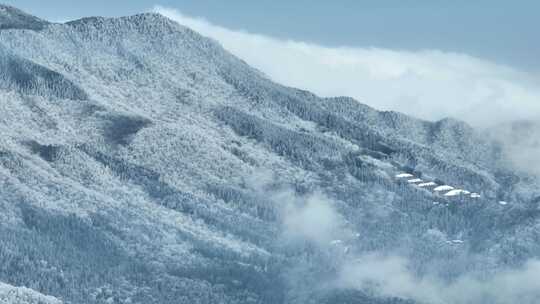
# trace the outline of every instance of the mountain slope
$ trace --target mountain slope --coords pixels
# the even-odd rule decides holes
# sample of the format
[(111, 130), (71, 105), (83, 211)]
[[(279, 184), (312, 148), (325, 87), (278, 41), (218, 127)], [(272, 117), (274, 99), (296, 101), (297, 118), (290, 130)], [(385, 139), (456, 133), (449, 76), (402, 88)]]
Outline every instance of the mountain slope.
[(53, 297), (47, 296), (42, 295), (30, 289), (24, 288), (18, 288), (1, 283), (0, 284), (0, 303), (5, 304), (17, 303), (20, 304), (60, 304), (61, 302)]
[(13, 7), (8, 6), (0, 4), (0, 30), (5, 29), (18, 29), (41, 30), (49, 23), (45, 21), (33, 16), (27, 14)]
[[(63, 24), (43, 23), (37, 32), (28, 26), (8, 26), (0, 31), (0, 101), (3, 111), (0, 120), (0, 260), (0, 280), (15, 286), (25, 286), (70, 303), (279, 303), (336, 302), (408, 303), (415, 296), (372, 291), (338, 283), (341, 270), (350, 267), (350, 261), (373, 252), (400, 255), (410, 260), (409, 267), (418, 277), (434, 275), (449, 282), (464, 275), (493, 273), (525, 263), (538, 255), (538, 196), (537, 181), (501, 165), (504, 156), (500, 147), (459, 121), (424, 122), (398, 113), (377, 111), (348, 98), (323, 99), (307, 92), (277, 85), (212, 41), (156, 13), (120, 18), (87, 18)], [(404, 174), (480, 194), (477, 199), (467, 195), (449, 196), (397, 177)], [(9, 20), (35, 20), (18, 14)]]

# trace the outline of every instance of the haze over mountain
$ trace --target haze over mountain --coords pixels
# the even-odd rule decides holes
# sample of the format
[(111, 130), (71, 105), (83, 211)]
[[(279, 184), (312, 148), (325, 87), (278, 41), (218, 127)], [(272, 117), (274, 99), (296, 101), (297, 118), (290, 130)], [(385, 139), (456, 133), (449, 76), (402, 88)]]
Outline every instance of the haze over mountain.
[(540, 297), (540, 212), (540, 193), (538, 175), (515, 167), (506, 146), (454, 118), (431, 122), (389, 111), (378, 111), (349, 97), (321, 98), (309, 92), (279, 85), (225, 50), (219, 44), (159, 14), (150, 13), (120, 18), (91, 17), (62, 24), (48, 23), (7, 6), (0, 7), (0, 302), (45, 303), (510, 303), (537, 303)]

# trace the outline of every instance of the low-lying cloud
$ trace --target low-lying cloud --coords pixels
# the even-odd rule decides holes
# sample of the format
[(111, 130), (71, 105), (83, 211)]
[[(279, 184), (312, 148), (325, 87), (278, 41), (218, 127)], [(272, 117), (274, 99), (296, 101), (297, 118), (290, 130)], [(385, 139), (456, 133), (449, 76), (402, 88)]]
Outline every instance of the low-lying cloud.
[(155, 11), (220, 42), (226, 49), (260, 70), (279, 83), (312, 91), (322, 96), (351, 96), (362, 102), (382, 110), (395, 110), (426, 119), (435, 120), (449, 116), (465, 120), (473, 125), (483, 127), (520, 119), (540, 119), (540, 79), (532, 75), (463, 54), (449, 53), (436, 50), (429, 50), (414, 52), (372, 48), (350, 47), (327, 47), (314, 44), (288, 40), (281, 40), (262, 35), (220, 27), (200, 18), (189, 17), (175, 10), (162, 7), (155, 7)]
[[(299, 263), (296, 269), (289, 269), (289, 276), (294, 288), (307, 288), (311, 293), (317, 284), (339, 290), (358, 290), (375, 297), (388, 298), (394, 297), (413, 300), (417, 303), (444, 304), (503, 304), (510, 303), (535, 304), (540, 302), (540, 260), (530, 260), (520, 267), (502, 268), (497, 271), (479, 273), (471, 271), (465, 272), (451, 280), (439, 277), (437, 269), (419, 276), (413, 271), (414, 267), (410, 257), (405, 257), (391, 252), (364, 252), (356, 250), (355, 246), (362, 241), (361, 234), (352, 229), (336, 207), (338, 203), (318, 189), (311, 193), (299, 195), (290, 186), (276, 186), (275, 177), (271, 172), (261, 171), (247, 178), (248, 188), (270, 200), (277, 208), (280, 220), (283, 239), (290, 246), (301, 248), (307, 244), (312, 244), (311, 249), (321, 252), (321, 258), (317, 260), (319, 282), (310, 281), (312, 266)], [(329, 269), (326, 277), (320, 275), (324, 272)], [(302, 284), (306, 280), (308, 285)]]
[(335, 208), (333, 201), (321, 192), (317, 191), (303, 195), (298, 195), (292, 187), (280, 185), (273, 188), (273, 184), (275, 177), (273, 173), (265, 170), (261, 170), (247, 177), (246, 183), (249, 188), (272, 202), (276, 209), (280, 219), (282, 228), (282, 237), (289, 242), (298, 242), (302, 243), (307, 242), (314, 244), (321, 248), (326, 248), (331, 245), (333, 241), (347, 237), (351, 234), (345, 227), (345, 222), (343, 218)]
[(422, 303), (444, 304), (448, 303), (461, 304), (478, 304), (482, 303), (499, 304), (512, 303), (531, 304), (540, 303), (540, 261), (532, 260), (526, 263), (523, 267), (502, 271), (484, 279), (478, 277), (471, 274), (464, 275), (452, 282), (445, 282), (434, 276), (418, 278), (408, 269), (408, 261), (404, 258), (397, 256), (388, 256), (376, 254), (367, 254), (357, 258), (353, 261), (345, 264), (340, 273), (338, 280), (338, 286), (363, 290), (384, 297), (398, 297), (415, 300)]
[(328, 199), (321, 194), (312, 194), (304, 198), (296, 198), (296, 202), (290, 202), (284, 205), (283, 216), (283, 223), (287, 237), (295, 239), (306, 239), (324, 246), (332, 241), (335, 236), (339, 233), (340, 223), (340, 216), (332, 207), (329, 203)]

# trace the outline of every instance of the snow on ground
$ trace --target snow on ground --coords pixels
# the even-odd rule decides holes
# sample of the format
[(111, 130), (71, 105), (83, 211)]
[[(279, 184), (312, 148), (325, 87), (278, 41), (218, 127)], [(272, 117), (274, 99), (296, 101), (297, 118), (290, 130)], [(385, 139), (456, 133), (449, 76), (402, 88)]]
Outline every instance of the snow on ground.
[[(396, 174), (396, 178), (412, 178), (407, 180), (408, 184), (413, 184), (417, 186), (422, 188), (431, 187), (436, 187), (431, 190), (437, 192), (446, 192), (443, 196), (450, 197), (455, 197), (461, 195), (466, 195), (474, 199), (481, 198), (481, 195), (477, 193), (462, 189), (456, 189), (455, 187), (448, 185), (440, 185), (440, 186), (436, 183), (432, 181), (424, 181), (419, 178), (414, 178), (413, 174), (404, 173)], [(507, 205), (507, 202), (502, 201), (498, 203), (502, 205)], [(433, 202), (433, 205), (439, 205), (439, 202)]]
[(464, 193), (464, 190), (459, 189), (455, 189), (453, 190), (452, 190), (444, 194), (446, 196), (456, 196), (460, 195)]
[[(443, 196), (449, 197), (453, 197), (461, 195), (468, 195), (472, 198), (480, 198), (481, 196), (480, 194), (476, 193), (466, 190), (460, 189), (456, 189), (455, 187), (448, 185), (442, 185), (438, 186), (438, 184), (432, 181), (427, 182), (419, 178), (413, 178), (406, 181), (410, 184), (414, 184), (419, 187), (423, 188), (430, 187), (435, 187), (432, 191), (439, 192), (446, 192)], [(396, 174), (396, 178), (409, 178), (414, 177), (412, 174), (404, 173)], [(508, 203), (503, 201), (498, 203), (502, 205), (506, 205)], [(438, 205), (438, 202), (434, 202), (433, 205)]]
[(411, 174), (405, 173), (400, 173), (402, 174), (398, 174), (394, 177), (399, 178), (408, 178), (415, 177)]
[(454, 187), (447, 185), (441, 185), (443, 186), (439, 186), (435, 188), (434, 187), (434, 191), (439, 192), (445, 191), (449, 191), (455, 189)]

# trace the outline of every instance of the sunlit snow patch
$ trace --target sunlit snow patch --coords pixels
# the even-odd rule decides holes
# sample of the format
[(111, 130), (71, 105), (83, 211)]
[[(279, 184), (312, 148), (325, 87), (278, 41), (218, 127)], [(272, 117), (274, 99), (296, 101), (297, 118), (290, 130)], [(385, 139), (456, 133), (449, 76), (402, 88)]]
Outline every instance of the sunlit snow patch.
[(433, 190), (437, 192), (453, 190), (454, 188), (454, 187), (447, 185), (441, 185), (443, 186), (439, 186), (433, 189)]
[(420, 179), (416, 178), (417, 179), (412, 179), (408, 180), (408, 183), (419, 183), (423, 181), (424, 180)]
[(405, 173), (400, 173), (402, 174), (398, 174), (394, 177), (399, 178), (408, 178), (415, 177), (411, 174)]
[(505, 206), (503, 205), (507, 205), (509, 203), (505, 201), (499, 201), (499, 204)]
[(479, 198), (482, 196), (480, 194), (476, 193), (471, 193), (470, 196), (472, 198)]
[(420, 187), (424, 187), (437, 186), (437, 184), (433, 182), (424, 182), (426, 183), (421, 183), (417, 185)]

